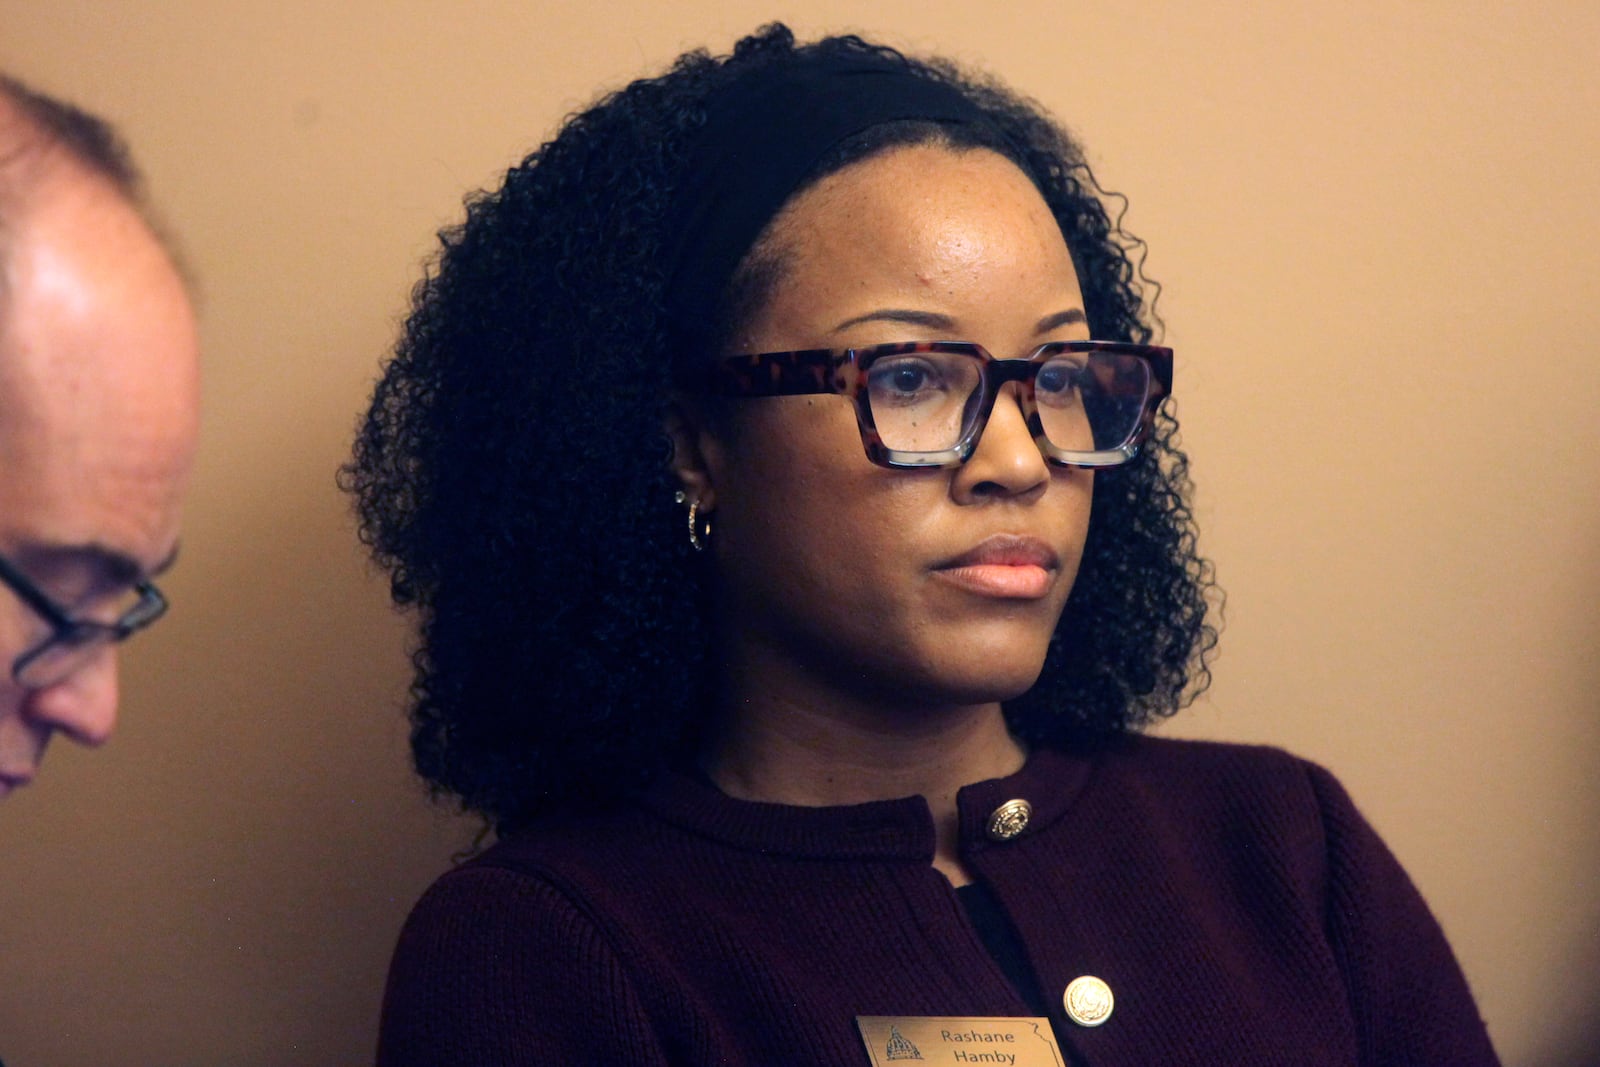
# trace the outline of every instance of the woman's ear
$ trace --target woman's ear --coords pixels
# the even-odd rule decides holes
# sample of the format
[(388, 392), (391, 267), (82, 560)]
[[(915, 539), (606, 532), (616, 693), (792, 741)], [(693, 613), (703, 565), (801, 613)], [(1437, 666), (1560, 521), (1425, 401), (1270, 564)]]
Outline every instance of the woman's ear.
[(715, 509), (717, 475), (721, 468), (724, 451), (721, 440), (710, 431), (710, 420), (701, 399), (675, 393), (669, 399), (662, 426), (672, 448), (668, 463), (689, 502), (698, 502), (701, 513), (708, 514)]

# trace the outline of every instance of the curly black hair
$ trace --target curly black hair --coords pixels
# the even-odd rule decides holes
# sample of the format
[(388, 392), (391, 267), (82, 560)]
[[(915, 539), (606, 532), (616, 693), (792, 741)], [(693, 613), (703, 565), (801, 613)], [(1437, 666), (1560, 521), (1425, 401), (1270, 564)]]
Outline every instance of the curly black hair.
[[(1077, 269), (1094, 337), (1148, 341), (1134, 242), (1108, 215), (1079, 148), (1034, 104), (938, 61), (919, 61), (848, 35), (801, 46), (776, 23), (739, 42), (729, 57), (687, 53), (664, 76), (636, 81), (568, 119), (555, 137), (508, 171), (500, 188), (468, 199), (465, 223), (441, 233), (442, 254), (414, 291), (414, 308), (377, 386), (340, 484), (356, 498), (362, 540), (390, 575), (393, 599), (421, 616), (411, 706), (415, 766), (437, 795), (450, 795), (503, 831), (559, 806), (612, 803), (699, 748), (713, 681), (706, 572), (688, 546), (662, 428), (666, 400), (685, 357), (662, 310), (661, 233), (692, 137), (713, 94), (751, 69), (808, 51), (877, 55), (965, 92), (1003, 133), (1003, 150), (1034, 180), (1059, 222)], [(1198, 556), (1185, 459), (1169, 412), (1134, 462), (1095, 478), (1090, 528), (1079, 573), (1037, 685), (1004, 708), (1013, 733), (1036, 746), (1083, 746), (1121, 735), (1175, 711), (1208, 682), (1210, 565)], [(812, 179), (891, 144), (950, 135), (901, 124), (833, 153)], [(724, 303), (729, 324), (759, 296), (760, 272), (741, 268)]]

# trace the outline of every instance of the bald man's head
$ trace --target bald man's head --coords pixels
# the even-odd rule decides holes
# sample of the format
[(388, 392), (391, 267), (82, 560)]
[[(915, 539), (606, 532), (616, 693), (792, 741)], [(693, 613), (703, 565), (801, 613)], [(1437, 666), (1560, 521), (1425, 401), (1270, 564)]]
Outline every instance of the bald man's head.
[(138, 209), (138, 177), (109, 127), (78, 110), (21, 89), (10, 79), (0, 81), (0, 798), (33, 778), (48, 742), (56, 732), (92, 745), (110, 736), (117, 705), (115, 642), (158, 612), (162, 602), (148, 582), (171, 561), (176, 549), (181, 503), (193, 458), (198, 420), (198, 345), (189, 294), (169, 254)]

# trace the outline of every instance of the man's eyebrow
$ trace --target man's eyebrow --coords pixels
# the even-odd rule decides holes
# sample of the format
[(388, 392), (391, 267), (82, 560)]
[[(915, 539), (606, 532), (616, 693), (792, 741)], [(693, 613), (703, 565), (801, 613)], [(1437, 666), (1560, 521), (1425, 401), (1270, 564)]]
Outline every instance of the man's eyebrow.
[(72, 563), (87, 564), (110, 584), (131, 585), (154, 578), (166, 572), (175, 564), (180, 550), (177, 546), (160, 562), (147, 573), (139, 562), (127, 554), (96, 543), (81, 544), (46, 544), (33, 547), (25, 555), (45, 565)]

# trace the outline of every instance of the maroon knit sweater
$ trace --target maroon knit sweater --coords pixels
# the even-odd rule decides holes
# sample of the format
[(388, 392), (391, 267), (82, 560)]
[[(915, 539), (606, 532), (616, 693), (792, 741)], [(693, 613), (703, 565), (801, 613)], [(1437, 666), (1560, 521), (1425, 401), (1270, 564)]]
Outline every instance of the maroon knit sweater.
[[(671, 776), (621, 811), (549, 819), (440, 878), (416, 907), (399, 939), (384, 1006), (378, 1060), (381, 1067), (470, 1067), (565, 1064), (716, 1065), (836, 1064), (863, 1067), (869, 1062), (853, 1021), (857, 1015), (992, 1016), (1033, 1014), (989, 953), (947, 880), (931, 866), (935, 828), (921, 798), (821, 809), (739, 802), (685, 777)], [(1068, 1061), (1096, 1067), (1170, 1065), (1474, 1065), (1498, 1063), (1465, 981), (1435, 920), (1393, 857), (1328, 772), (1276, 750), (1137, 737), (1092, 758), (1040, 751), (1017, 776), (970, 785), (959, 793), (961, 855), (1016, 927)], [(1075, 1026), (1059, 1002), (1066, 983), (1084, 973), (1104, 979), (1116, 996), (1113, 1015), (1097, 1029)], [(1033, 816), (1017, 837), (997, 842), (985, 833), (989, 813), (1012, 798), (1030, 801)]]

